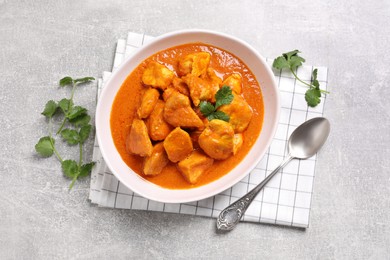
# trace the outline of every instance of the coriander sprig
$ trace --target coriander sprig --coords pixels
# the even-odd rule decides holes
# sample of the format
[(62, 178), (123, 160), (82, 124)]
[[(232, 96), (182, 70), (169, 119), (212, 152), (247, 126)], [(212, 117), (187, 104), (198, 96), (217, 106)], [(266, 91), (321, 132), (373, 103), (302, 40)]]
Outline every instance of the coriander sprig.
[(77, 85), (80, 84), (88, 82), (95, 79), (92, 77), (87, 77), (76, 79), (73, 80), (71, 77), (65, 77), (60, 80), (59, 85), (62, 87), (69, 85), (73, 86), (72, 87), (71, 95), (70, 99), (65, 99), (67, 98), (62, 99), (58, 104), (65, 116), (61, 125), (57, 132), (57, 134), (59, 134), (63, 128), (67, 120), (71, 121), (76, 119), (77, 118), (81, 115), (86, 114), (87, 110), (85, 108), (78, 106), (73, 107), (73, 102), (74, 92), (76, 88)]
[[(45, 116), (48, 120), (48, 128), (49, 135), (41, 138), (35, 146), (35, 149), (37, 153), (44, 157), (49, 157), (55, 154), (60, 163), (65, 176), (72, 179), (69, 189), (72, 189), (75, 182), (79, 177), (84, 177), (89, 175), (95, 163), (93, 162), (83, 164), (83, 145), (88, 138), (92, 130), (92, 126), (89, 124), (91, 117), (89, 116), (86, 108), (79, 106), (75, 106), (73, 100), (75, 90), (77, 85), (92, 81), (95, 78), (87, 77), (77, 79), (73, 79), (70, 77), (64, 77), (59, 83), (61, 87), (72, 85), (71, 97), (68, 99), (65, 98), (57, 102), (50, 100), (46, 103), (44, 110), (41, 114)], [(64, 117), (56, 135), (60, 134), (64, 141), (65, 141), (70, 145), (79, 145), (79, 154), (78, 163), (74, 160), (64, 160), (60, 155), (56, 147), (56, 143), (53, 134), (53, 115), (60, 114)], [(68, 121), (70, 127), (63, 129)]]
[(199, 107), (202, 114), (210, 121), (214, 119), (218, 119), (223, 120), (227, 122), (229, 122), (230, 118), (227, 114), (222, 111), (217, 111), (217, 108), (223, 105), (231, 103), (234, 97), (231, 88), (228, 86), (224, 86), (220, 89), (219, 89), (215, 95), (215, 99), (216, 99), (215, 105), (208, 101), (201, 101)]
[(310, 84), (300, 79), (295, 72), (298, 67), (302, 65), (305, 61), (305, 59), (299, 56), (300, 51), (294, 50), (289, 52), (285, 53), (275, 59), (273, 63), (273, 67), (277, 69), (281, 69), (288, 68), (297, 80), (308, 87), (309, 87), (305, 94), (305, 99), (309, 107), (313, 107), (317, 106), (320, 102), (320, 98), (322, 93), (329, 94), (329, 91), (321, 90), (319, 82), (317, 78), (318, 69), (317, 68), (313, 70), (311, 78), (311, 82)]

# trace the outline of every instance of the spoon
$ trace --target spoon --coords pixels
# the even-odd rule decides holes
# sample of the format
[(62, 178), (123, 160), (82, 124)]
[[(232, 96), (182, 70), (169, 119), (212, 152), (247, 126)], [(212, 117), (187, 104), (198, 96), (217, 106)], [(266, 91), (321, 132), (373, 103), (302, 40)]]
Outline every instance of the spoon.
[(217, 219), (217, 230), (229, 231), (235, 228), (251, 203), (260, 191), (277, 172), (293, 159), (307, 159), (313, 156), (322, 146), (325, 142), (330, 132), (330, 123), (326, 118), (319, 117), (308, 120), (295, 129), (291, 135), (288, 142), (288, 155), (281, 164), (258, 185), (240, 199), (230, 205), (222, 211)]

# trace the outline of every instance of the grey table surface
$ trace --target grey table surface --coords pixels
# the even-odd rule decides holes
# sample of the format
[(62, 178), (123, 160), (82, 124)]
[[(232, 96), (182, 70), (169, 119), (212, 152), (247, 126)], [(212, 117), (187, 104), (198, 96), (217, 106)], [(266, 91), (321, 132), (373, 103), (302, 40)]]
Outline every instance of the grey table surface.
[[(257, 1), (209, 0), (189, 1), (125, 1), (100, 0), (96, 1), (18, 1), (0, 0), (0, 116), (1, 120), (0, 155), (0, 259), (70, 259), (181, 258), (316, 259), (390, 259), (390, 108), (388, 100), (390, 95), (390, 50), (389, 45), (390, 1), (316, 1), (312, 0), (280, 1), (265, 0)], [(331, 92), (326, 102), (325, 116), (331, 120), (332, 130), (328, 143), (319, 154), (312, 205), (310, 227), (305, 230), (268, 225), (244, 223), (231, 233), (216, 234), (214, 219), (191, 216), (98, 208), (88, 202), (89, 178), (77, 183), (73, 191), (68, 193), (69, 180), (62, 176), (60, 165), (55, 158), (42, 159), (35, 154), (34, 147), (39, 137), (47, 133), (47, 125), (40, 113), (47, 100), (61, 98), (70, 94), (70, 89), (58, 89), (58, 80), (65, 75), (99, 77), (102, 71), (111, 69), (116, 40), (127, 35), (127, 31), (142, 32), (155, 36), (171, 31), (186, 28), (198, 28), (215, 30), (231, 34), (246, 41), (266, 57), (275, 57), (281, 53), (296, 48), (300, 49), (308, 64), (329, 66), (329, 88)], [(75, 99), (94, 113), (96, 90), (93, 84), (78, 89)], [(91, 140), (87, 143), (86, 157), (91, 158), (93, 145)], [(77, 153), (62, 151), (65, 157), (70, 157)]]

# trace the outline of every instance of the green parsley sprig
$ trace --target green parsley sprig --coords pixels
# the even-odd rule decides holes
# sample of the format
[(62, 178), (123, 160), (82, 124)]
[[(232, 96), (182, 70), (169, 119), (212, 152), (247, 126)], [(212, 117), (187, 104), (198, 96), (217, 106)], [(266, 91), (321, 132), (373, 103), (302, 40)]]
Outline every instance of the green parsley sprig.
[(320, 98), (322, 93), (329, 94), (329, 91), (321, 90), (319, 82), (317, 79), (317, 74), (318, 70), (317, 68), (313, 70), (311, 78), (311, 82), (310, 84), (302, 80), (297, 76), (295, 72), (298, 67), (302, 65), (305, 59), (299, 56), (300, 51), (294, 50), (289, 52), (285, 53), (275, 59), (273, 63), (273, 67), (277, 69), (282, 69), (286, 68), (289, 69), (296, 79), (308, 87), (309, 87), (305, 94), (305, 99), (309, 107), (313, 107), (317, 106), (320, 102)]
[(219, 89), (215, 95), (215, 99), (216, 99), (215, 105), (208, 101), (201, 101), (199, 107), (202, 114), (210, 121), (214, 119), (219, 119), (224, 121), (229, 122), (230, 118), (227, 114), (222, 111), (217, 110), (220, 106), (231, 103), (234, 97), (231, 88), (228, 86), (224, 86), (220, 89)]
[[(84, 177), (90, 174), (95, 162), (83, 163), (83, 145), (88, 138), (92, 130), (92, 126), (89, 124), (91, 117), (89, 116), (86, 108), (79, 106), (75, 106), (73, 100), (75, 90), (78, 85), (92, 81), (94, 77), (87, 77), (75, 79), (69, 77), (65, 77), (58, 82), (61, 87), (72, 85), (71, 97), (68, 99), (64, 98), (58, 102), (50, 100), (46, 103), (44, 110), (41, 114), (45, 116), (48, 120), (48, 129), (49, 135), (41, 138), (39, 140), (35, 147), (36, 152), (43, 157), (51, 157), (54, 153), (61, 164), (64, 175), (72, 180), (69, 190), (73, 187), (76, 180), (80, 177)], [(60, 155), (56, 147), (56, 143), (53, 134), (53, 115), (63, 116), (62, 122), (56, 134), (56, 135), (60, 134), (64, 141), (65, 141), (70, 145), (79, 145), (79, 154), (78, 163), (74, 160), (64, 160)], [(64, 129), (67, 124), (70, 127)]]

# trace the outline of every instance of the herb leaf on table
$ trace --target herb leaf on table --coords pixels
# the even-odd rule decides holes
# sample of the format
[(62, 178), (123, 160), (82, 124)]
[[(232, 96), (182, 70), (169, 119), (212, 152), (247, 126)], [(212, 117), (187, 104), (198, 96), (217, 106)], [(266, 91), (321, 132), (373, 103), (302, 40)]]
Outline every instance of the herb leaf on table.
[(305, 59), (299, 56), (300, 50), (294, 50), (283, 54), (275, 59), (272, 66), (276, 69), (289, 69), (296, 79), (305, 85), (309, 88), (305, 94), (305, 99), (308, 106), (312, 107), (316, 107), (321, 101), (320, 97), (321, 97), (322, 93), (329, 94), (329, 91), (321, 90), (319, 82), (317, 78), (318, 69), (317, 68), (313, 70), (310, 84), (300, 79), (295, 72), (297, 68), (301, 66), (305, 61)]
[[(68, 189), (71, 190), (74, 185), (76, 180), (80, 177), (85, 177), (90, 174), (95, 162), (83, 163), (83, 145), (90, 135), (92, 131), (92, 127), (89, 123), (91, 118), (87, 109), (81, 106), (75, 106), (73, 100), (75, 90), (78, 85), (90, 82), (95, 79), (92, 77), (86, 77), (75, 79), (68, 76), (61, 79), (59, 82), (60, 87), (72, 86), (71, 97), (61, 99), (58, 103), (50, 99), (46, 104), (42, 113), (48, 120), (49, 136), (45, 136), (39, 139), (38, 143), (35, 145), (35, 149), (38, 154), (43, 157), (51, 157), (54, 153), (60, 162), (64, 176), (73, 179)], [(63, 118), (62, 122), (57, 131), (56, 135), (60, 134), (64, 141), (69, 145), (79, 145), (79, 159), (77, 163), (75, 160), (63, 160), (56, 148), (55, 140), (53, 134), (53, 116), (60, 113)], [(66, 124), (68, 128), (64, 128)]]
[(35, 150), (43, 157), (49, 157), (53, 155), (54, 151), (54, 139), (49, 136), (44, 136), (46, 137), (42, 137), (35, 146)]

